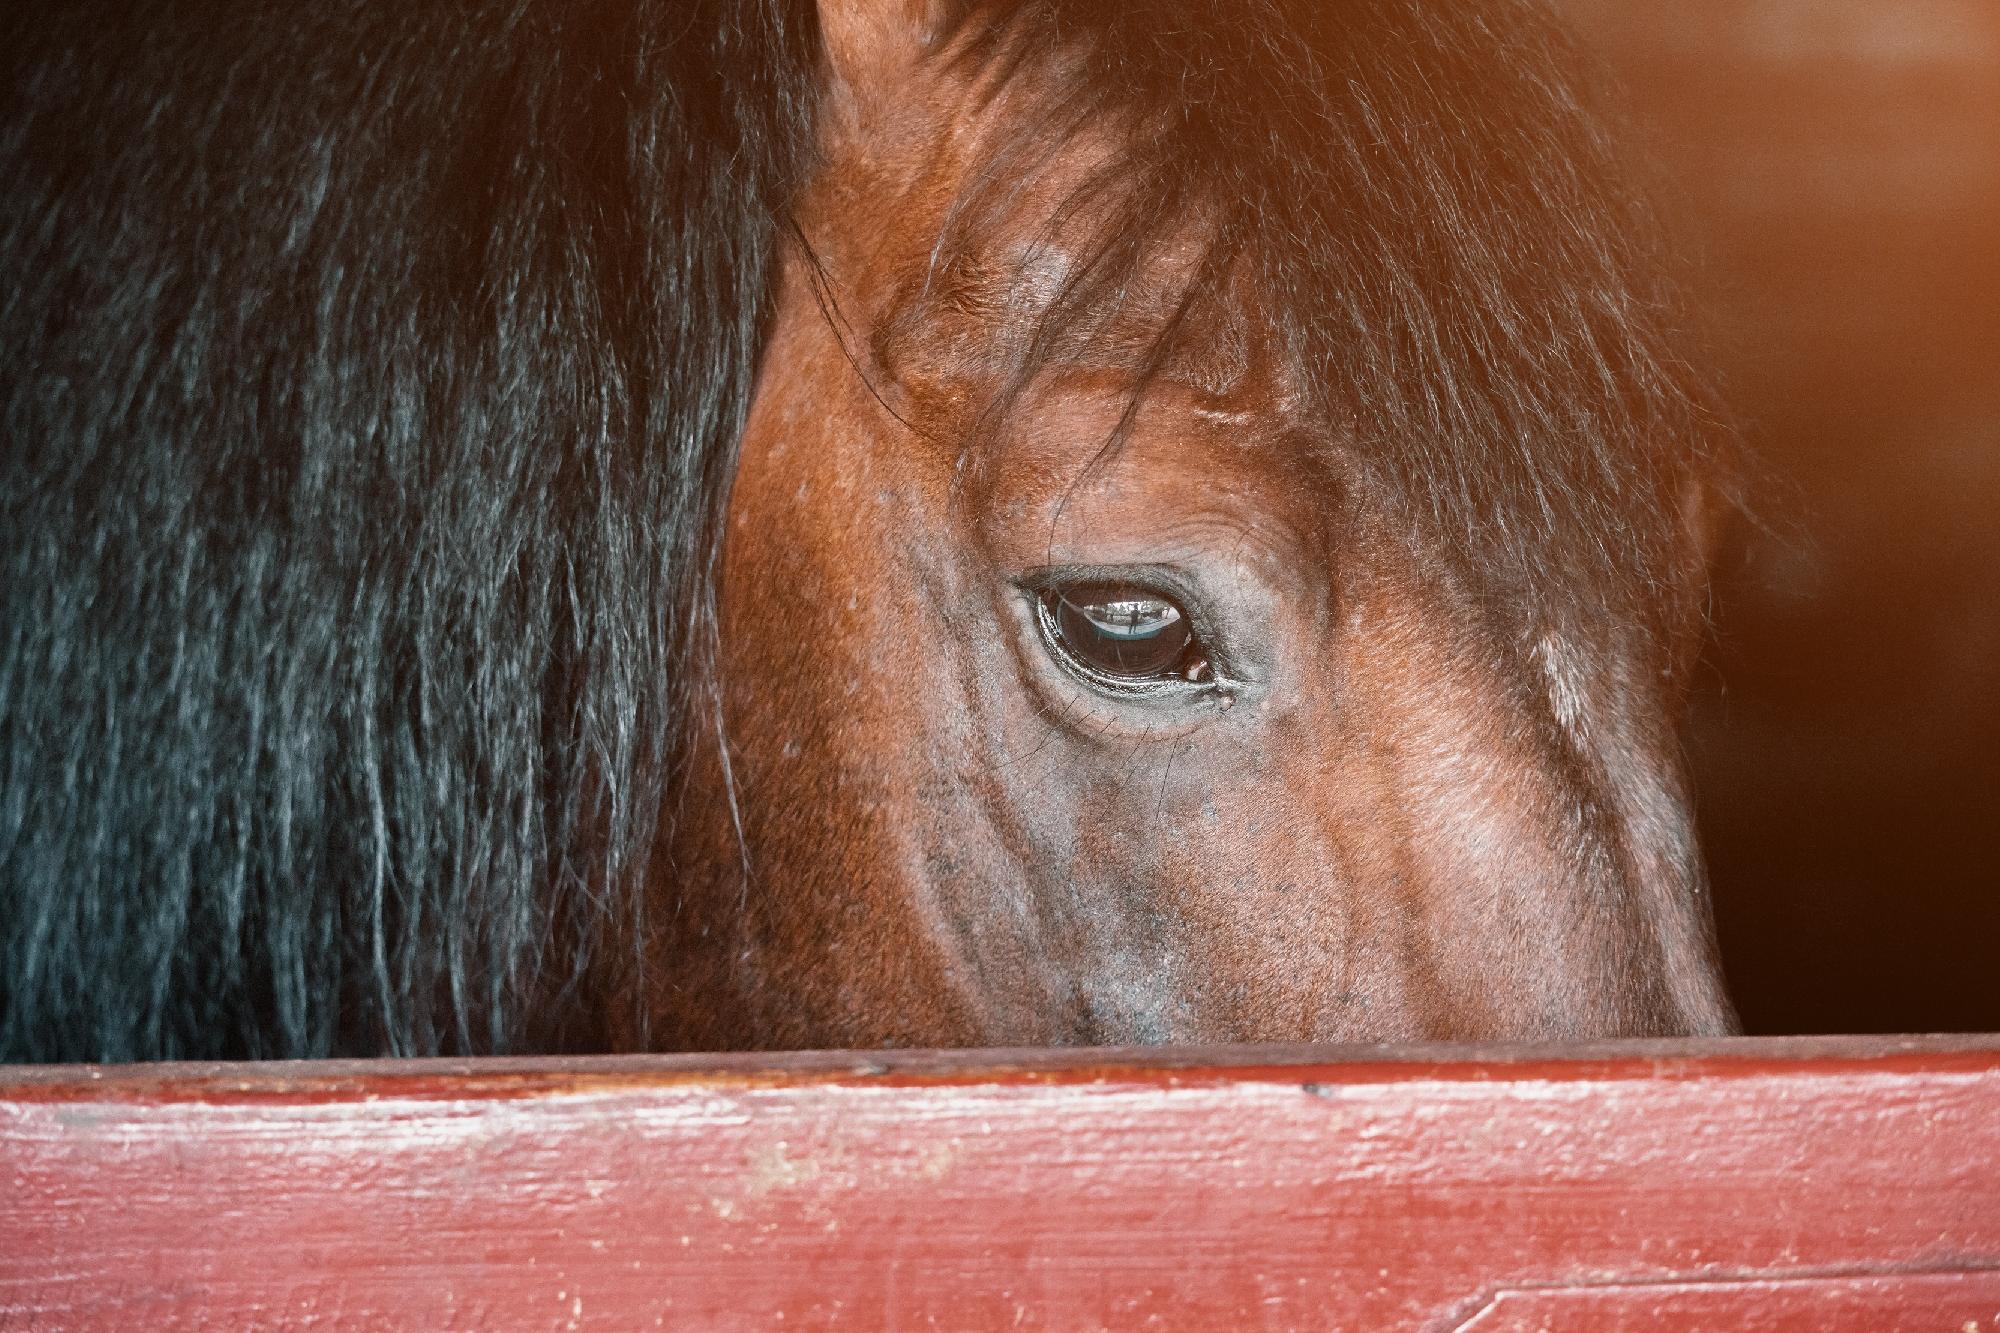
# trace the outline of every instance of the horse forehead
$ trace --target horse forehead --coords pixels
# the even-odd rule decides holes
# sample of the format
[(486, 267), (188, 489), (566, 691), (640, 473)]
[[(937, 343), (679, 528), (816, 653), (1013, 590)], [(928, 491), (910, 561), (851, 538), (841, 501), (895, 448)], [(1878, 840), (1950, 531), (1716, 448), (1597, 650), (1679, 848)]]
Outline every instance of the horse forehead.
[[(948, 442), (955, 459), (1074, 481), (1080, 468), (1142, 485), (1185, 473), (1210, 480), (1292, 470), (1303, 455), (1323, 455), (1338, 444), (1305, 408), (1298, 377), (1275, 352), (1278, 340), (1259, 331), (1241, 301), (1203, 300), (1190, 310), (1170, 345), (1160, 345), (1182, 291), (1180, 274), (1156, 270), (1135, 275), (1115, 304), (1068, 313), (1053, 329), (1041, 324), (1077, 261), (1075, 252), (1058, 245), (1009, 246), (1002, 242), (946, 265), (907, 275), (901, 293), (870, 333), (871, 372), (908, 407), (922, 434)], [(1115, 455), (1121, 465), (1107, 473), (1100, 467)]]
[[(1154, 268), (1136, 273), (1109, 298), (1082, 308), (1059, 309), (1080, 258), (1069, 247), (1042, 243), (991, 247), (954, 254), (903, 274), (871, 325), (869, 347), (882, 371), (897, 383), (914, 386), (985, 381), (995, 386), (1017, 376), (1073, 373), (1153, 377), (1205, 395), (1217, 411), (1244, 411), (1270, 376), (1244, 311), (1227, 302), (1207, 301), (1178, 321), (1176, 308), (1184, 294), (1184, 280), (1170, 270)], [(1163, 337), (1171, 327), (1178, 335), (1163, 347)]]
[[(1147, 418), (1190, 440), (1223, 438), (1265, 454), (1318, 429), (1308, 417), (1304, 378), (1281, 351), (1276, 319), (1248, 266), (1240, 266), (1188, 300), (1212, 242), (1197, 217), (1161, 237), (1082, 303), (1066, 299), (1122, 223), (1118, 188), (1098, 190), (1127, 148), (1125, 128), (1111, 121), (1064, 130), (1054, 141), (1039, 138), (1036, 124), (1049, 118), (1039, 71), (1019, 71), (997, 88), (978, 71), (944, 60), (921, 67), (908, 86), (831, 152), (807, 219), (842, 313), (864, 355), (850, 364), (928, 433), (1003, 459), (1025, 445), (1026, 434), (1002, 427), (1030, 397), (1070, 418), (1077, 428), (1035, 432), (1037, 444), (1078, 460), (1098, 454), (1136, 393), (1146, 398)], [(995, 418), (984, 415), (999, 399), (1033, 386)]]

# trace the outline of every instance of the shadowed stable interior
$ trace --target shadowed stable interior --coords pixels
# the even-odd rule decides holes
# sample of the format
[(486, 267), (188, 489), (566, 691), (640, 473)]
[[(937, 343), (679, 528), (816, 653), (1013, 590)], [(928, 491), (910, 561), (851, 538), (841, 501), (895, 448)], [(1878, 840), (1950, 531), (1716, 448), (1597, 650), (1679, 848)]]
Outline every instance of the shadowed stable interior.
[(1980, 0), (1934, 0), (1886, 7), (1861, 0), (1718, 0), (1666, 10), (1614, 0), (1564, 0), (1560, 7), (1623, 87), (1638, 142), (1670, 200), (1678, 242), (1700, 261), (1694, 288), (1728, 395), (1757, 462), (1750, 495), (1761, 523), (1740, 529), (1717, 565), (1716, 640), (1696, 685), (1689, 751), (1731, 992), (1751, 1033), (2000, 1031), (1992, 955), (2000, 930), (2000, 540), (2000, 46), (2000, 11)]

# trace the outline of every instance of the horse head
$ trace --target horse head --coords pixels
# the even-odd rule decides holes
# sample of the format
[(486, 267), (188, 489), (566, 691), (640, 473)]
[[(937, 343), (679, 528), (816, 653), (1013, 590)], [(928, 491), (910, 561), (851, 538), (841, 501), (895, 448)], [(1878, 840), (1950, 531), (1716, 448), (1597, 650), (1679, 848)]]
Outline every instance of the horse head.
[(1192, 6), (823, 7), (830, 69), (816, 166), (801, 190), (731, 499), (720, 586), (722, 726), (695, 785), (732, 798), (682, 820), (654, 963), (660, 1036), (685, 1044), (994, 1044), (1580, 1036), (1722, 1030), (1727, 1026), (1673, 728), (1691, 645), (1718, 441), (1699, 394), (1663, 351), (1642, 222), (1605, 183), (1614, 173), (1561, 77), (1558, 44), (1529, 17), (1499, 46), (1482, 17), (1419, 4)]

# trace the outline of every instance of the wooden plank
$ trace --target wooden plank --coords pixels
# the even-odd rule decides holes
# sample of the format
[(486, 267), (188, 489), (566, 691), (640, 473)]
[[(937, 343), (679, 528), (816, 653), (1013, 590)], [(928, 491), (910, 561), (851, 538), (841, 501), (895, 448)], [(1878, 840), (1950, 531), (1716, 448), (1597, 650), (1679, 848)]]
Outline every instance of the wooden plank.
[(1772, 1326), (2000, 1328), (2000, 1038), (1641, 1043), (1585, 1048), (854, 1054), (587, 1061), (0, 1070), (0, 1325), (170, 1327), (328, 1323), (374, 1327), (989, 1327), (1676, 1328), (1732, 1326), (1771, 1310)]

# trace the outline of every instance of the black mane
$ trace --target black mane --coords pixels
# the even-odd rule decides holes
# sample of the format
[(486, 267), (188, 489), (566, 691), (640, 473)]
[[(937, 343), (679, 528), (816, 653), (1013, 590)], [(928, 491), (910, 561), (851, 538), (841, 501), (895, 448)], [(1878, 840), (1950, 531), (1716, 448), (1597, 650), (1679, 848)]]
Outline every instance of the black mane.
[(488, 5), (84, 2), (14, 8), (4, 22), (5, 106), (0, 122), (0, 936), (0, 1060), (269, 1057), (491, 1051), (579, 1040), (573, 997), (598, 942), (633, 948), (640, 875), (681, 728), (710, 710), (693, 698), (712, 625), (708, 575), (766, 313), (776, 222), (808, 146), (819, 46), (809, 6), (752, 0), (522, 0)]

